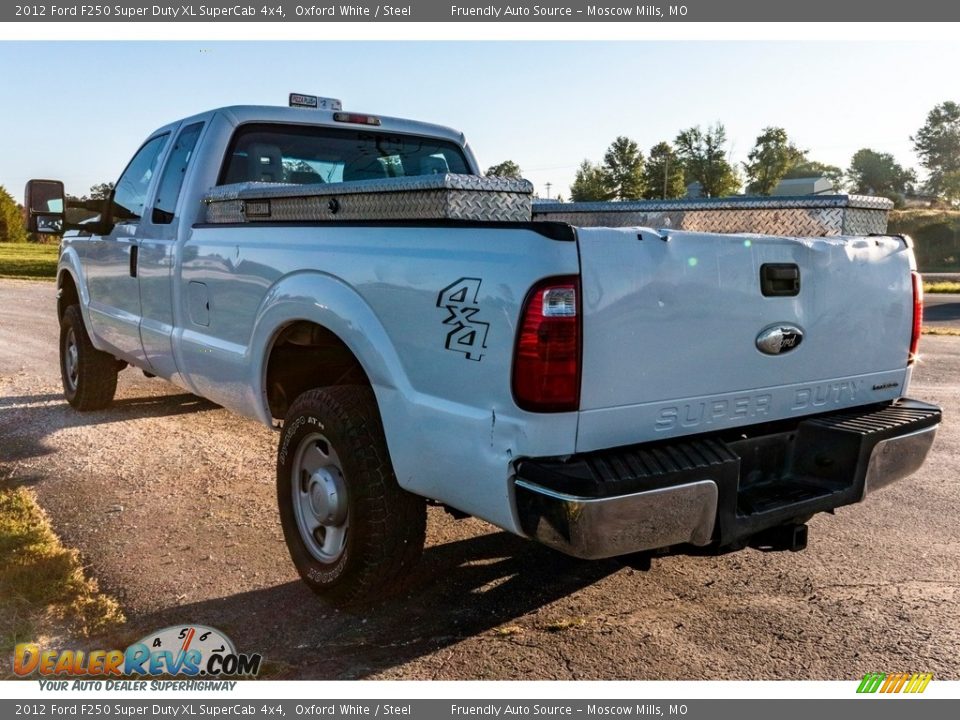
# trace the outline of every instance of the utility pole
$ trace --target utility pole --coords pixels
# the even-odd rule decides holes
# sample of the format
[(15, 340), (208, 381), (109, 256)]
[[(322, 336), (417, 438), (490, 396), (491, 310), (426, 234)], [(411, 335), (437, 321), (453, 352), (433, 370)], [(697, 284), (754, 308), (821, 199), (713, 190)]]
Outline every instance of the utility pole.
[(664, 177), (662, 199), (666, 199), (668, 183), (669, 163), (670, 157), (668, 152), (665, 157), (665, 164)]

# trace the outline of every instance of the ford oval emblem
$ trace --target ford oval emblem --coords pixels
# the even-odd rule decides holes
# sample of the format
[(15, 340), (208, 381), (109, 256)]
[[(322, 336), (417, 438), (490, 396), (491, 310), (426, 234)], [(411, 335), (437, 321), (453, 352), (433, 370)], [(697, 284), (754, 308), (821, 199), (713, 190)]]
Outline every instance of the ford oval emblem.
[(777, 324), (766, 328), (759, 334), (756, 340), (756, 346), (762, 352), (769, 355), (779, 355), (789, 352), (799, 346), (803, 338), (803, 331), (798, 327), (791, 324)]

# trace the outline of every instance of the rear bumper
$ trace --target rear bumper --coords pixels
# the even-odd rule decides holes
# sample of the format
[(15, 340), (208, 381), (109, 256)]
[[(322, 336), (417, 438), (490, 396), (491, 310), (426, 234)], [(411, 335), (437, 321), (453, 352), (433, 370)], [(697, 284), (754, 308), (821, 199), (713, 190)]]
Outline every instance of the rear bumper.
[(708, 435), (578, 455), (563, 459), (552, 458), (521, 460), (516, 465), (515, 497), (519, 519), (525, 534), (568, 554), (584, 558), (601, 558), (684, 545), (711, 546), (719, 550), (743, 547), (765, 530), (806, 521), (811, 515), (861, 501), (867, 494), (912, 474), (921, 466), (932, 444), (941, 416), (940, 408), (906, 398), (886, 406), (876, 406), (768, 426), (738, 430), (735, 436)]

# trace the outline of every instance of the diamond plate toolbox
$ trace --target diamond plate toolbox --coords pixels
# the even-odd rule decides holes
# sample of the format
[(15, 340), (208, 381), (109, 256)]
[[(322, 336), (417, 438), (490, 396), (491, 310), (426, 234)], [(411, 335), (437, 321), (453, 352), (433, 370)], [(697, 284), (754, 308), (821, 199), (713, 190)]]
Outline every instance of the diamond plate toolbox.
[(499, 222), (529, 222), (531, 218), (531, 202), (533, 187), (528, 181), (449, 174), (307, 185), (273, 183), (243, 183), (216, 187), (205, 198), (207, 222), (217, 224), (274, 221), (298, 222), (303, 221), (454, 220)]
[(884, 198), (850, 195), (758, 197), (682, 200), (563, 203), (537, 202), (533, 204), (533, 220), (538, 221), (557, 221), (583, 227), (608, 227), (641, 226), (716, 233), (751, 233), (805, 237), (882, 234), (887, 232), (887, 216), (894, 203)]

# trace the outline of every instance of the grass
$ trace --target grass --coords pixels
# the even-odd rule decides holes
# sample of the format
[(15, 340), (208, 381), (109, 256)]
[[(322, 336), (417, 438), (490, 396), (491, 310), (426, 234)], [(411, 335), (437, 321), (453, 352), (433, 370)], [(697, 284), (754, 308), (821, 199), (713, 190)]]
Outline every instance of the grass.
[(960, 328), (933, 326), (924, 326), (921, 333), (925, 335), (950, 336), (960, 336)]
[(59, 247), (55, 244), (17, 243), (10, 243), (2, 242), (0, 246), (0, 277), (5, 278), (38, 279), (55, 279)]
[(960, 282), (948, 281), (944, 281), (940, 282), (924, 282), (924, 293), (941, 293), (960, 294)]
[(42, 635), (52, 633), (55, 629), (68, 631), (77, 636), (86, 637), (108, 630), (125, 622), (125, 618), (114, 600), (101, 593), (95, 581), (85, 576), (77, 551), (64, 547), (51, 528), (47, 518), (29, 490), (18, 488), (12, 490), (0, 489), (0, 622), (0, 652), (12, 651), (17, 643), (35, 641)]
[(586, 624), (586, 619), (582, 617), (573, 617), (571, 618), (564, 618), (552, 621), (546, 624), (544, 628), (546, 631), (555, 633), (565, 631), (574, 628), (580, 627)]

